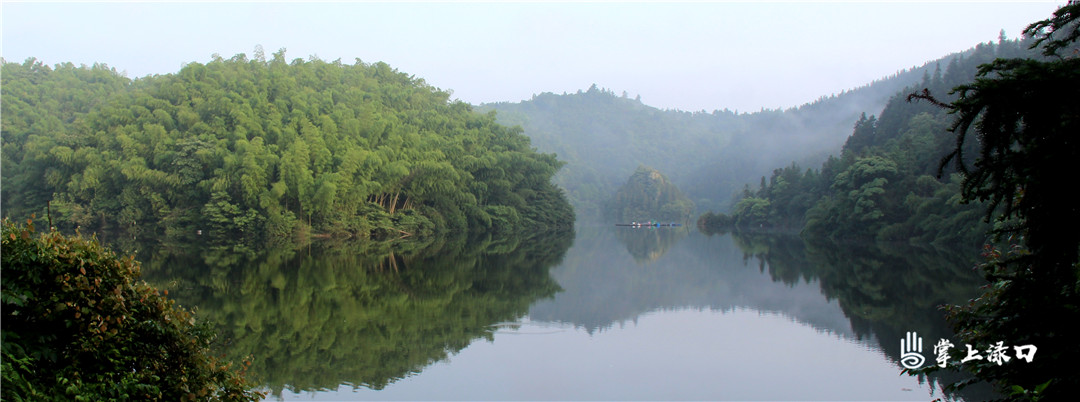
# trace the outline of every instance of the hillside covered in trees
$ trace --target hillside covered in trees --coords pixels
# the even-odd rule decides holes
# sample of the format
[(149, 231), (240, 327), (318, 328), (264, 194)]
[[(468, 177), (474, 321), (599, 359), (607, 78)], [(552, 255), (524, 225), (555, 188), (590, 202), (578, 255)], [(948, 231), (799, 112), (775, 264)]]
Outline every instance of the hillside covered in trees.
[[(973, 81), (980, 65), (998, 58), (1038, 57), (1035, 51), (1028, 50), (1031, 41), (1009, 40), (1003, 37), (996, 43), (985, 43), (944, 63), (935, 63), (933, 72), (927, 71), (921, 81), (894, 94), (879, 116), (861, 114), (838, 156), (831, 156), (817, 168), (807, 168), (797, 163), (775, 169), (768, 178), (761, 177), (759, 185), (752, 188), (746, 183), (740, 199), (728, 214), (710, 212), (701, 217), (700, 225), (715, 230), (726, 226), (739, 229), (760, 228), (802, 231), (806, 236), (839, 239), (870, 239), (958, 245), (982, 245), (991, 226), (981, 221), (986, 207), (976, 202), (967, 203), (960, 197), (961, 178), (949, 165), (938, 175), (939, 162), (956, 147), (956, 137), (947, 132), (953, 118), (947, 110), (925, 102), (908, 102), (908, 95), (926, 89), (946, 102), (954, 100), (956, 95), (948, 95), (953, 88)], [(965, 155), (977, 155), (977, 140), (965, 143)]]
[(520, 125), (540, 151), (555, 153), (568, 164), (556, 174), (555, 182), (565, 190), (580, 219), (591, 220), (611, 215), (601, 209), (639, 165), (651, 166), (664, 173), (702, 210), (724, 210), (732, 204), (733, 197), (745, 183), (767, 174), (776, 166), (796, 161), (804, 165), (818, 165), (841, 147), (854, 121), (866, 110), (879, 111), (895, 91), (917, 82), (930, 65), (901, 71), (895, 75), (840, 94), (825, 96), (814, 102), (786, 110), (734, 111), (729, 109), (694, 112), (656, 109), (625, 93), (621, 94), (594, 85), (586, 90), (568, 94), (543, 93), (518, 103), (499, 103), (480, 105), (477, 109), (498, 111), (497, 120), (508, 125)]
[(661, 173), (655, 169), (644, 166), (640, 166), (617, 191), (614, 198), (610, 200), (605, 209), (611, 219), (617, 222), (634, 222), (657, 221), (682, 223), (690, 218), (694, 210), (694, 204), (672, 183)]
[(252, 59), (243, 54), (185, 66), (178, 73), (131, 79), (106, 66), (47, 65), (32, 58), (23, 63), (2, 63), (3, 214), (14, 217), (50, 215), (55, 226), (88, 230), (120, 230), (133, 234), (194, 234), (198, 229), (221, 238), (277, 236), (305, 233), (382, 237), (469, 230), (513, 231), (526, 227), (570, 226), (574, 214), (561, 191), (550, 180), (561, 165), (553, 154), (536, 153), (520, 130), (496, 124), (493, 114), (476, 114), (468, 104), (449, 100), (449, 94), (384, 64), (286, 60), (283, 49), (267, 60), (258, 47)]

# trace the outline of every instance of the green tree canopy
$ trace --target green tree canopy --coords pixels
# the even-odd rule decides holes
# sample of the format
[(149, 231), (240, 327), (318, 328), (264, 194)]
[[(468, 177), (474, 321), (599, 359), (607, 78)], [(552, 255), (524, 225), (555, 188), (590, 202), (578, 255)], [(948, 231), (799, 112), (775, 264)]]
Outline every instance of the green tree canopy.
[(175, 234), (207, 230), (221, 237), (283, 236), (298, 231), (358, 236), (417, 235), (434, 232), (570, 226), (574, 215), (562, 192), (550, 180), (562, 164), (552, 155), (537, 153), (520, 129), (497, 124), (493, 113), (481, 114), (420, 79), (393, 69), (384, 63), (350, 65), (313, 59), (286, 62), (283, 49), (268, 60), (243, 56), (189, 64), (176, 73), (130, 80), (104, 66), (80, 67), (64, 64), (51, 68), (35, 60), (3, 64), (3, 209), (6, 216), (45, 215), (48, 203), (55, 205), (56, 221), (62, 228), (117, 229), (132, 233)]

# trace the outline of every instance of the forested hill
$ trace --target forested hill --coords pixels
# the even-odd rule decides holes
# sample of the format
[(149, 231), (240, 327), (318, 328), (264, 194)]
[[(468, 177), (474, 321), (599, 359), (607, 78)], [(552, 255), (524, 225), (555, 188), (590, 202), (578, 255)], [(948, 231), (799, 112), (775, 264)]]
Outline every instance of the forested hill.
[(691, 217), (694, 210), (694, 205), (688, 198), (659, 171), (641, 165), (628, 180), (620, 187), (612, 201), (605, 206), (605, 211), (608, 218), (620, 223), (635, 222), (658, 221), (670, 223), (684, 223)]
[[(956, 136), (948, 131), (954, 117), (945, 109), (926, 102), (908, 102), (908, 95), (925, 89), (945, 103), (955, 101), (954, 87), (974, 82), (979, 66), (999, 58), (1041, 58), (1036, 51), (1028, 49), (1030, 41), (1003, 40), (982, 45), (938, 65), (918, 82), (894, 94), (879, 115), (861, 115), (841, 151), (813, 169), (806, 169), (790, 163), (745, 190), (729, 216), (718, 214), (706, 214), (700, 224), (714, 228), (734, 225), (737, 229), (769, 227), (800, 230), (808, 236), (838, 239), (871, 239), (952, 245), (979, 246), (984, 242), (989, 225), (980, 222), (986, 207), (975, 202), (962, 204), (960, 176), (949, 166), (938, 176), (939, 161), (956, 147)], [(966, 141), (964, 154), (968, 159), (978, 154), (978, 141)]]
[(48, 212), (56, 226), (89, 230), (122, 230), (135, 234), (173, 234), (202, 232), (226, 238), (289, 235), (298, 232), (368, 236), (409, 236), (448, 230), (514, 230), (526, 227), (570, 226), (574, 215), (562, 192), (550, 182), (561, 163), (551, 154), (536, 153), (520, 130), (496, 124), (494, 116), (475, 113), (470, 105), (449, 101), (449, 95), (385, 64), (345, 64), (314, 59), (286, 61), (283, 49), (268, 60), (258, 51), (252, 60), (243, 55), (187, 65), (177, 73), (131, 80), (105, 66), (46, 65), (32, 58), (24, 63), (2, 63), (2, 214), (21, 220), (34, 213), (42, 220)]
[(556, 183), (565, 189), (580, 218), (585, 219), (602, 216), (601, 207), (640, 165), (652, 166), (663, 172), (702, 209), (725, 209), (745, 183), (768, 174), (776, 166), (797, 162), (803, 165), (819, 165), (828, 155), (838, 151), (861, 112), (877, 113), (897, 90), (916, 82), (934, 66), (929, 63), (923, 67), (913, 68), (858, 88), (786, 110), (763, 110), (752, 113), (724, 110), (692, 112), (656, 109), (628, 96), (593, 86), (586, 90), (571, 94), (542, 93), (527, 101), (481, 105), (477, 109), (498, 111), (497, 120), (508, 125), (521, 125), (540, 151), (555, 153), (568, 164), (556, 176)]

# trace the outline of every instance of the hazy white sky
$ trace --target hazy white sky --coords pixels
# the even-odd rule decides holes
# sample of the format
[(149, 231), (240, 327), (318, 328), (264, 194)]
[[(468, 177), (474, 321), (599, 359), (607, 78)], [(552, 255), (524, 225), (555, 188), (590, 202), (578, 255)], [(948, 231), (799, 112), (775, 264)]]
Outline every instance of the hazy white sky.
[(35, 57), (49, 64), (69, 61), (78, 64), (105, 63), (134, 77), (177, 72), (186, 62), (207, 62), (215, 52), (226, 58), (242, 52), (252, 56), (255, 45), (263, 45), (267, 55), (285, 47), (288, 60), (315, 55), (324, 60), (382, 62), (454, 93), (453, 97), (472, 103), (524, 100), (543, 92), (575, 92), (592, 84), (640, 97), (648, 105), (694, 111), (730, 108), (742, 111), (794, 106), (871, 81), (982, 42), (996, 41), (1000, 30), (1015, 38), (1028, 23), (1046, 18), (1065, 1), (991, 2), (858, 1), (838, 2), (461, 2), (244, 2), (223, 4), (204, 2), (21, 3), (4, 0), (2, 4), (2, 56), (9, 62)]

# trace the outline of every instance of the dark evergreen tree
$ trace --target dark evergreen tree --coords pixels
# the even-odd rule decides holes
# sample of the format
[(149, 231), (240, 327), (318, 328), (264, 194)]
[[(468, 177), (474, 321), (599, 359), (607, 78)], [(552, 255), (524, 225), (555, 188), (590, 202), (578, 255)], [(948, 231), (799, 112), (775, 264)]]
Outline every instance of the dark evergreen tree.
[[(1080, 331), (1074, 324), (1080, 317), (1080, 282), (1078, 254), (1080, 247), (1080, 208), (1070, 184), (1074, 182), (1076, 158), (1080, 151), (1076, 136), (1080, 129), (1080, 73), (1080, 58), (1075, 57), (1080, 15), (1080, 3), (1072, 2), (1058, 9), (1052, 18), (1030, 25), (1024, 32), (1036, 38), (1034, 47), (1041, 45), (1045, 59), (998, 59), (980, 66), (976, 82), (955, 88), (958, 100), (946, 104), (925, 91), (910, 98), (927, 100), (950, 111), (956, 118), (951, 130), (956, 134), (955, 150), (941, 161), (942, 169), (951, 161), (963, 176), (962, 193), (965, 200), (980, 200), (988, 202), (987, 217), (998, 222), (997, 233), (1008, 238), (1013, 247), (1003, 254), (990, 248), (984, 269), (991, 284), (989, 292), (970, 305), (950, 309), (963, 341), (981, 346), (1003, 341), (1015, 345), (1034, 344), (1041, 353), (1030, 363), (996, 365), (985, 360), (966, 363), (979, 378), (990, 381), (1007, 392), (1030, 395), (1038, 390), (1041, 397), (1062, 399), (1080, 387), (1080, 370), (1074, 361), (1080, 357)], [(965, 154), (971, 135), (977, 136), (978, 154), (970, 164)]]

